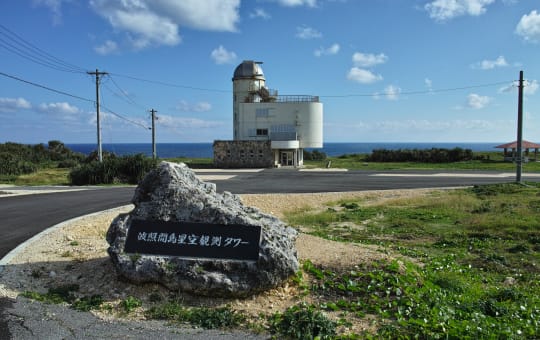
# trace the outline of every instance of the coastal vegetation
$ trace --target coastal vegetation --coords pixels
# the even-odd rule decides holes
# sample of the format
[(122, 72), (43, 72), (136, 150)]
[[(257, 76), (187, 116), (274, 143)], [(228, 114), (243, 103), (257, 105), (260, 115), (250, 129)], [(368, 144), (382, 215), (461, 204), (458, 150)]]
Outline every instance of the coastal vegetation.
[[(135, 184), (158, 162), (142, 154), (118, 156), (113, 153), (103, 152), (103, 162), (99, 164), (96, 150), (88, 156), (74, 152), (59, 141), (49, 141), (47, 145), (42, 144), (30, 145), (11, 143), (0, 144), (0, 183), (20, 185), (84, 185), (107, 184)], [(429, 149), (374, 150), (371, 154), (348, 154), (329, 158), (324, 152), (304, 150), (304, 167), (309, 168), (341, 168), (353, 170), (444, 170), (515, 171), (515, 163), (505, 161), (501, 152), (472, 152), (471, 150), (458, 148), (450, 149), (433, 148)], [(195, 169), (214, 168), (213, 160), (209, 158), (196, 158), (176, 157), (163, 160), (175, 162), (182, 162)], [(540, 172), (540, 162), (530, 161), (523, 164), (523, 172)]]
[[(42, 144), (28, 145), (13, 143), (8, 143), (0, 144), (0, 181), (4, 182), (12, 182), (21, 176), (32, 174), (45, 170), (61, 168), (69, 168), (79, 163), (84, 157), (84, 155), (73, 152), (69, 149), (60, 141), (49, 141), (47, 145)], [(43, 175), (35, 179), (43, 183)], [(53, 171), (52, 176), (57, 178), (57, 172)]]

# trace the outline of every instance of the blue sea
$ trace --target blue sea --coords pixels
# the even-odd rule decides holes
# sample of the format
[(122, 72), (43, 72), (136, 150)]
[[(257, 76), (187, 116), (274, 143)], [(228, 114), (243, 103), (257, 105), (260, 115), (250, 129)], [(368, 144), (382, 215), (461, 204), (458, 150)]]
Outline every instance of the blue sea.
[[(370, 153), (376, 149), (387, 149), (391, 150), (404, 149), (421, 149), (442, 148), (451, 149), (457, 147), (474, 151), (496, 151), (495, 146), (503, 143), (495, 142), (493, 143), (324, 143), (324, 147), (318, 150), (323, 152), (330, 156), (338, 156), (346, 154), (361, 154)], [(213, 154), (212, 143), (158, 143), (156, 146), (158, 158), (186, 157), (189, 158), (212, 158)], [(152, 147), (150, 143), (119, 143), (117, 144), (102, 144), (103, 150), (114, 153), (119, 156), (136, 154), (141, 153), (151, 157), (152, 153)], [(67, 147), (76, 152), (79, 152), (87, 155), (98, 148), (94, 142), (93, 144), (66, 144)]]

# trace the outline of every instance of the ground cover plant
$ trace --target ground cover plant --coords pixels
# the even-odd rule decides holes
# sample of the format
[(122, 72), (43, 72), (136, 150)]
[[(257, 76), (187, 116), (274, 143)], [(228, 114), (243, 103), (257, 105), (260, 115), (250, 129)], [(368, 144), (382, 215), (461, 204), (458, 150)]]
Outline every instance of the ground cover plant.
[[(279, 339), (365, 339), (373, 338), (434, 339), (439, 338), (534, 339), (539, 337), (540, 322), (540, 270), (538, 266), (540, 246), (540, 184), (512, 184), (491, 185), (455, 190), (441, 190), (399, 199), (383, 198), (366, 195), (363, 199), (345, 200), (331, 203), (322, 210), (307, 208), (287, 213), (286, 220), (301, 231), (328, 239), (349, 243), (363, 244), (385, 255), (376, 260), (360, 262), (350, 261), (323, 265), (303, 259), (300, 271), (286, 283), (288, 288), (269, 295), (273, 304), (282, 298), (284, 292), (290, 292), (290, 302), (278, 308), (266, 306), (254, 313), (249, 313), (244, 302), (237, 304), (236, 299), (218, 299), (188, 298), (184, 295), (159, 289), (154, 286), (121, 297), (93, 295), (87, 291), (87, 296), (74, 285), (44, 287), (47, 293), (25, 292), (23, 296), (49, 303), (62, 303), (81, 311), (91, 311), (126, 318), (165, 320), (172, 325), (190, 325), (203, 328), (243, 329), (257, 332), (264, 331)], [(29, 272), (32, 279), (39, 279), (47, 269)], [(66, 243), (73, 249), (81, 242), (72, 240)]]
[(540, 184), (523, 185), (513, 184), (492, 185), (452, 191), (441, 191), (426, 197), (410, 200), (397, 200), (374, 206), (363, 201), (341, 201), (324, 211), (303, 211), (290, 213), (286, 218), (304, 231), (325, 238), (347, 242), (355, 242), (381, 245), (386, 249), (397, 251), (415, 260), (374, 263), (346, 269), (318, 268), (309, 262), (303, 263), (303, 270), (314, 280), (309, 287), (309, 293), (320, 297), (318, 303), (321, 308), (332, 311), (338, 311), (361, 318), (368, 314), (377, 316), (375, 333), (356, 334), (360, 337), (406, 338), (538, 338), (540, 334), (540, 228)]

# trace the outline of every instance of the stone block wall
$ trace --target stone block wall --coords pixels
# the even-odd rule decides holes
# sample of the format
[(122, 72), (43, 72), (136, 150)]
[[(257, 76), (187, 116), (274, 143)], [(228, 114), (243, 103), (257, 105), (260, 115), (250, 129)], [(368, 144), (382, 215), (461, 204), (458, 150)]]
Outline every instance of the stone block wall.
[(268, 168), (273, 167), (273, 156), (271, 148), (271, 141), (266, 140), (264, 141), (214, 141), (213, 145), (214, 161), (214, 166), (221, 168)]

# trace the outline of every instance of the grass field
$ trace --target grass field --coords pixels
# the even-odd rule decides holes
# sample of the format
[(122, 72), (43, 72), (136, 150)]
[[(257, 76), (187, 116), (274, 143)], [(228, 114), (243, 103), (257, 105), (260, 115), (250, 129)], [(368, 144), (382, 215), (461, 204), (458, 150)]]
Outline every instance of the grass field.
[(286, 218), (288, 222), (311, 234), (337, 241), (375, 244), (413, 259), (403, 266), (396, 262), (375, 264), (337, 272), (329, 268), (316, 268), (309, 263), (304, 263), (303, 271), (316, 280), (309, 288), (309, 294), (321, 296), (318, 307), (323, 310), (337, 310), (347, 315), (362, 318), (367, 314), (376, 315), (377, 334), (357, 334), (348, 338), (379, 336), (383, 338), (423, 338), (538, 339), (540, 335), (540, 184), (524, 186), (513, 184), (491, 185), (451, 191), (441, 191), (416, 199), (400, 199), (373, 206), (361, 201), (343, 201), (330, 205), (326, 211), (313, 211), (305, 210), (289, 213)]
[[(504, 162), (502, 153), (492, 152), (485, 153), (475, 153), (475, 156), (484, 156), (485, 160), (475, 160), (462, 162), (448, 163), (428, 163), (406, 162), (365, 162), (364, 160), (366, 155), (362, 154), (357, 154), (345, 155), (337, 157), (329, 157), (328, 159), (319, 161), (304, 161), (306, 168), (324, 168), (328, 166), (328, 162), (331, 162), (331, 168), (344, 168), (354, 170), (449, 170), (469, 170), (506, 171), (516, 171), (516, 164), (511, 162)], [(523, 163), (523, 172), (540, 172), (540, 162), (531, 161), (527, 163)]]
[(0, 176), (0, 183), (6, 184), (21, 185), (69, 185), (69, 180), (68, 176), (71, 169), (65, 168), (44, 168), (34, 172), (34, 173), (16, 176)]

